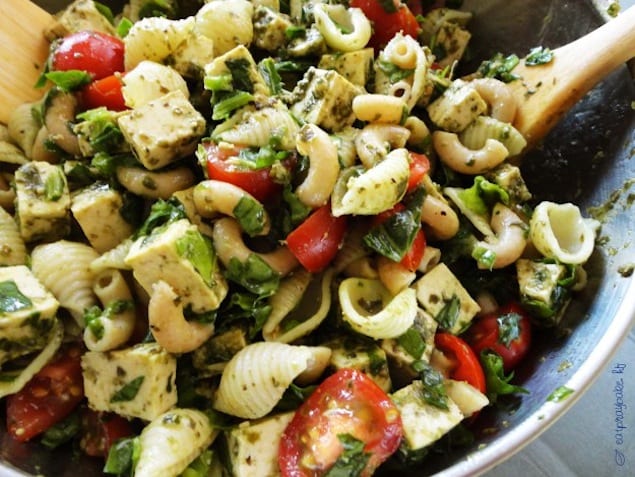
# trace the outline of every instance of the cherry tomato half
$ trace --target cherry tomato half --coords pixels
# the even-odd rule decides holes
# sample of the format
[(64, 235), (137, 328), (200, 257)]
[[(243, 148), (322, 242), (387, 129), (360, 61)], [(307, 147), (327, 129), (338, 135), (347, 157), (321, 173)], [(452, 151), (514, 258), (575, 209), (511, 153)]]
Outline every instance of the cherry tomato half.
[(95, 457), (107, 457), (111, 446), (119, 439), (125, 437), (132, 436), (134, 431), (130, 421), (116, 414), (112, 413), (98, 412), (88, 408), (84, 408), (81, 414), (81, 422), (82, 436), (80, 442), (80, 446), (87, 455)]
[(410, 152), (410, 174), (408, 182), (407, 190), (411, 191), (417, 187), (421, 182), (423, 178), (430, 170), (430, 162), (428, 158), (425, 154)]
[(368, 476), (399, 447), (403, 435), (400, 413), (385, 392), (370, 378), (360, 371), (352, 369), (341, 369), (322, 382), (297, 411), (285, 430), (280, 441), (278, 462), (282, 477), (315, 477), (324, 475), (334, 464), (343, 451), (343, 447), (337, 435), (347, 434), (364, 443), (364, 451), (371, 455), (361, 476)]
[(95, 80), (107, 77), (117, 72), (124, 71), (124, 43), (118, 38), (104, 33), (93, 31), (81, 31), (67, 36), (62, 39), (54, 50), (51, 61), (51, 68), (57, 71), (80, 70), (85, 71)]
[(502, 357), (505, 373), (513, 370), (529, 351), (532, 339), (532, 330), (530, 318), (522, 308), (517, 303), (511, 303), (499, 308), (497, 312), (489, 314), (479, 319), (472, 324), (464, 336), (476, 354), (480, 354), (482, 350), (487, 349), (494, 351)]
[(122, 83), (119, 75), (111, 75), (101, 79), (96, 80), (85, 86), (82, 92), (82, 97), (85, 109), (91, 109), (101, 107), (105, 107), (110, 110), (115, 111), (122, 111), (127, 109), (122, 92)]
[(346, 217), (335, 217), (331, 214), (330, 205), (325, 205), (314, 211), (295, 229), (287, 236), (286, 242), (289, 249), (303, 266), (310, 272), (314, 273), (322, 270), (333, 260), (344, 238), (347, 221)]
[(275, 182), (270, 174), (271, 169), (268, 167), (257, 169), (251, 169), (239, 166), (228, 159), (237, 156), (242, 148), (238, 146), (228, 147), (219, 147), (216, 143), (209, 142), (204, 144), (207, 155), (207, 169), (209, 178), (230, 183), (239, 187), (248, 192), (259, 201), (264, 202), (280, 193), (281, 189), (281, 185)]
[(45, 366), (17, 393), (7, 397), (7, 428), (10, 435), (20, 442), (25, 442), (47, 430), (53, 425), (62, 420), (71, 413), (84, 397), (82, 373), (80, 362), (81, 350), (77, 347), (69, 347), (61, 353), (51, 362)]
[[(350, 0), (350, 7), (359, 8), (363, 11), (366, 16), (373, 24), (373, 33), (369, 45), (377, 49), (384, 46), (400, 31), (405, 35), (409, 35), (416, 39), (420, 29), (416, 18), (407, 6), (401, 3), (400, 0), (388, 0), (384, 2), (380, 0)], [(387, 12), (385, 5), (393, 6)]]
[(465, 381), (483, 393), (486, 393), (486, 383), (485, 376), (477, 355), (463, 339), (449, 333), (443, 332), (435, 334), (435, 345), (446, 357), (455, 362), (454, 368), (450, 371), (450, 378), (459, 381)]

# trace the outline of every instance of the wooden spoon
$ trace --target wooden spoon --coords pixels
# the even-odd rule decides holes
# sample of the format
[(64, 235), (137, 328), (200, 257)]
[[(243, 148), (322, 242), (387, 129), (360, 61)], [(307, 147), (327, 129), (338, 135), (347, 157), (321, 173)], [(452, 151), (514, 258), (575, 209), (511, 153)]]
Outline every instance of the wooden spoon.
[(12, 111), (20, 104), (38, 99), (42, 96), (43, 91), (35, 89), (34, 86), (42, 70), (47, 58), (49, 50), (49, 43), (44, 36), (44, 32), (54, 21), (52, 15), (28, 0), (0, 0), (0, 16), (2, 23), (0, 30), (0, 98), (0, 123), (6, 123)]
[(619, 66), (635, 56), (635, 7), (631, 7), (616, 17), (592, 32), (568, 44), (554, 50), (554, 59), (550, 63), (537, 66), (527, 66), (523, 60), (513, 71), (522, 79), (509, 83), (518, 103), (518, 109), (513, 125), (521, 132), (528, 142), (526, 150), (532, 147), (550, 131), (572, 106), (605, 77)]

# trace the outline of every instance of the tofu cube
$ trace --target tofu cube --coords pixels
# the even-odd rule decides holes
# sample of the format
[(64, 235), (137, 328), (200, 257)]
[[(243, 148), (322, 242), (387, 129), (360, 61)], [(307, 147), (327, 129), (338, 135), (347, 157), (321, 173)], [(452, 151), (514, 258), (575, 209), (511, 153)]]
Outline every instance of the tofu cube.
[(61, 36), (71, 33), (83, 31), (98, 31), (112, 35), (116, 35), (116, 30), (112, 23), (101, 12), (93, 0), (77, 0), (62, 11), (57, 21), (66, 29)]
[[(216, 309), (227, 294), (228, 286), (217, 265), (216, 257), (211, 243), (201, 235), (196, 226), (184, 218), (171, 224), (165, 229), (156, 230), (149, 236), (141, 237), (134, 242), (125, 259), (125, 263), (131, 267), (135, 278), (148, 293), (152, 295), (152, 285), (160, 280), (169, 284), (180, 298), (185, 308), (190, 307), (193, 313), (203, 313)], [(192, 249), (190, 245), (192, 240), (205, 241), (207, 256), (192, 257), (187, 254)], [(211, 271), (209, 276), (202, 276), (197, 269), (207, 269)]]
[(480, 310), (479, 306), (445, 264), (440, 263), (424, 275), (414, 284), (419, 304), (437, 321), (440, 327), (453, 334), (459, 334), (468, 327), (474, 317)]
[(485, 174), (485, 177), (489, 180), (495, 183), (507, 191), (511, 199), (515, 202), (525, 202), (530, 200), (532, 196), (526, 185), (521, 173), (520, 168), (517, 166), (505, 162)]
[(130, 348), (104, 352), (89, 351), (82, 356), (82, 365), (85, 393), (90, 407), (97, 411), (114, 412), (129, 418), (138, 418), (150, 421), (174, 406), (177, 401), (177, 391), (175, 382), (176, 372), (176, 358), (155, 343), (143, 343)]
[(456, 403), (447, 397), (448, 410), (443, 409), (428, 403), (422, 398), (423, 390), (423, 385), (421, 381), (416, 380), (409, 385), (391, 394), (391, 399), (400, 412), (403, 425), (403, 439), (402, 446), (406, 447), (406, 451), (415, 451), (426, 447), (436, 441), (462, 421), (464, 417)]
[(274, 10), (265, 6), (260, 5), (255, 8), (253, 21), (254, 27), (254, 44), (258, 47), (271, 52), (276, 52), (285, 46), (287, 42), (286, 30), (293, 25), (288, 15)]
[(321, 57), (318, 68), (329, 70), (335, 70), (347, 80), (353, 84), (359, 86), (364, 87), (370, 79), (371, 75), (374, 58), (374, 50), (371, 48), (364, 48), (364, 49), (337, 54), (326, 54)]
[(526, 259), (519, 259), (516, 263), (517, 278), (522, 303), (532, 310), (532, 317), (546, 326), (552, 326), (557, 325), (561, 318), (564, 310), (570, 299), (570, 294), (559, 282), (567, 276), (567, 269), (564, 265), (553, 263), (547, 263)]
[(91, 245), (98, 253), (103, 253), (115, 247), (132, 234), (133, 228), (123, 217), (120, 212), (123, 206), (123, 198), (120, 192), (114, 189), (105, 183), (96, 183), (79, 191), (72, 196), (71, 203), (71, 211)]
[(352, 110), (352, 102), (355, 96), (362, 93), (363, 89), (347, 80), (344, 76), (333, 70), (328, 70), (310, 67), (304, 77), (296, 86), (292, 94), (294, 101), (290, 108), (293, 114), (304, 121), (316, 124), (325, 129), (335, 132), (353, 124), (355, 117)]
[(173, 91), (160, 98), (151, 101), (118, 117), (118, 124), (127, 142), (130, 143), (137, 158), (149, 170), (159, 169), (177, 160), (193, 153), (196, 149), (199, 140), (205, 132), (206, 124), (205, 119), (191, 104), (182, 91)]
[(436, 61), (442, 67), (450, 66), (461, 59), (469, 42), (471, 35), (469, 31), (457, 23), (449, 21), (443, 21), (439, 26), (437, 32), (434, 52), (437, 56)]
[(453, 81), (449, 88), (438, 98), (430, 104), (427, 108), (431, 121), (437, 126), (443, 130), (456, 133), (460, 132), (479, 116), (487, 111), (487, 104), (471, 84), (459, 79)]
[(256, 96), (260, 95), (265, 96), (270, 96), (271, 92), (267, 84), (259, 70), (249, 50), (244, 45), (240, 45), (216, 58), (205, 66), (204, 71), (206, 77), (211, 77), (223, 75), (232, 74), (232, 70), (245, 72), (249, 82), (253, 87), (252, 93)]
[(26, 266), (22, 265), (0, 267), (0, 364), (15, 358), (44, 348), (49, 340), (49, 336), (55, 322), (59, 303), (55, 298), (38, 280)]
[(329, 365), (332, 369), (337, 370), (348, 368), (356, 369), (361, 371), (368, 375), (383, 391), (388, 392), (393, 388), (389, 372), (388, 363), (385, 351), (371, 340), (362, 340), (351, 337), (347, 337), (326, 343), (325, 346), (332, 349)]
[(293, 417), (294, 411), (268, 417), (257, 421), (246, 421), (225, 433), (229, 458), (231, 462), (232, 473), (233, 477), (275, 477), (280, 475), (278, 464), (278, 444), (285, 429)]
[(17, 169), (14, 176), (16, 192), (16, 197), (15, 201), (19, 228), (22, 238), (27, 242), (42, 240), (53, 241), (63, 238), (70, 232), (70, 194), (65, 175), (60, 167), (46, 162), (34, 161), (23, 165)]

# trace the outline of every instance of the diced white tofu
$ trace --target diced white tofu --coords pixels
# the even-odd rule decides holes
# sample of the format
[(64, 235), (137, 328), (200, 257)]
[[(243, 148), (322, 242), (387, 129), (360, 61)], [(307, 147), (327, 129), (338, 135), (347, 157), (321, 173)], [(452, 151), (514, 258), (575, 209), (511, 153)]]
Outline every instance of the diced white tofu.
[(530, 200), (532, 196), (521, 174), (520, 168), (514, 165), (505, 162), (485, 174), (486, 178), (500, 186), (508, 192), (513, 201), (520, 202), (524, 202)]
[(156, 62), (144, 60), (137, 65), (122, 78), (122, 93), (126, 106), (133, 109), (137, 109), (151, 101), (158, 99), (170, 92), (177, 91), (182, 92), (185, 98), (189, 98), (189, 91), (186, 83), (182, 76), (174, 69)]
[[(193, 313), (202, 313), (216, 309), (227, 294), (228, 286), (217, 265), (216, 258), (210, 242), (209, 249), (211, 263), (204, 264), (211, 270), (211, 276), (202, 276), (197, 269), (196, 265), (181, 250), (188, 251), (187, 242), (198, 235), (203, 240), (196, 226), (186, 219), (182, 219), (171, 224), (165, 230), (155, 231), (149, 236), (141, 237), (134, 242), (125, 259), (125, 263), (132, 267), (135, 278), (148, 293), (152, 294), (152, 285), (160, 280), (169, 284), (180, 298), (185, 308), (191, 307)], [(196, 259), (205, 260), (204, 256)]]
[(110, 22), (99, 10), (93, 0), (77, 0), (63, 10), (62, 14), (58, 18), (59, 23), (66, 29), (68, 33), (73, 33), (83, 31), (98, 31), (114, 35), (116, 34), (115, 28)]
[(374, 58), (374, 52), (373, 48), (364, 48), (364, 49), (338, 54), (326, 54), (321, 57), (318, 67), (322, 69), (333, 69), (353, 84), (359, 86), (364, 87), (370, 79)]
[(414, 323), (408, 333), (416, 333), (420, 341), (424, 346), (420, 356), (415, 356), (411, 355), (412, 349), (407, 349), (402, 343), (405, 338), (385, 339), (381, 341), (381, 347), (385, 351), (390, 365), (391, 375), (397, 377), (402, 377), (401, 381), (411, 381), (414, 377), (414, 373), (411, 366), (414, 361), (422, 361), (429, 362), (431, 353), (434, 348), (434, 338), (438, 325), (436, 321), (430, 315), (420, 308), (418, 308)]
[(160, 98), (150, 101), (142, 106), (118, 117), (118, 124), (125, 138), (131, 145), (138, 159), (147, 169), (152, 170), (158, 169), (167, 165), (194, 152), (200, 139), (205, 131), (206, 123), (204, 118), (191, 104), (181, 91), (173, 91)]
[(0, 267), (0, 365), (9, 360), (43, 348), (47, 343), (56, 318), (56, 314), (59, 304), (53, 295), (43, 286), (26, 266), (22, 265)]
[(347, 80), (344, 76), (333, 70), (328, 70), (311, 67), (300, 82), (296, 86), (292, 94), (295, 101), (290, 108), (291, 112), (304, 121), (316, 124), (325, 129), (332, 131), (338, 131), (353, 124), (355, 117), (352, 110), (352, 102), (354, 97), (362, 93), (363, 89)]
[(407, 450), (414, 451), (428, 446), (436, 441), (462, 421), (464, 417), (459, 408), (449, 397), (447, 400), (448, 410), (443, 409), (427, 402), (423, 398), (423, 385), (421, 381), (416, 380), (409, 385), (391, 394), (391, 399), (400, 412), (403, 426), (403, 435), (404, 441), (402, 445), (406, 444)]
[(185, 77), (192, 78), (198, 78), (204, 70), (205, 65), (212, 61), (215, 55), (214, 44), (213, 40), (192, 30), (188, 35), (185, 40), (174, 52), (171, 56), (170, 66)]
[(428, 105), (427, 110), (431, 120), (438, 127), (446, 131), (458, 133), (464, 129), (477, 117), (487, 111), (487, 104), (471, 84), (459, 79), (455, 79), (447, 90), (437, 99)]
[(79, 191), (73, 195), (71, 202), (71, 211), (92, 247), (100, 253), (110, 250), (132, 234), (133, 228), (123, 217), (120, 212), (123, 206), (123, 198), (120, 192), (112, 188), (107, 183), (96, 183)]
[(278, 443), (286, 427), (293, 417), (293, 412), (275, 415), (258, 421), (246, 421), (226, 433), (228, 452), (231, 463), (233, 477), (275, 477), (280, 475), (278, 467)]
[(389, 392), (392, 388), (392, 384), (387, 361), (386, 352), (371, 340), (359, 340), (351, 337), (335, 340), (327, 343), (324, 345), (332, 349), (329, 365), (334, 370), (349, 368), (360, 370), (370, 377), (384, 392)]
[(155, 343), (143, 343), (130, 348), (105, 352), (97, 352), (89, 351), (82, 356), (82, 365), (85, 393), (90, 407), (97, 411), (110, 411), (131, 418), (138, 418), (150, 421), (174, 406), (177, 401), (177, 391), (175, 383), (176, 371), (176, 358)]
[(440, 263), (424, 275), (414, 284), (417, 295), (417, 300), (424, 310), (432, 315), (442, 328), (454, 334), (458, 334), (468, 326), (474, 317), (480, 310), (479, 306), (445, 264)]
[(558, 281), (564, 277), (566, 273), (566, 267), (560, 264), (539, 262), (527, 259), (519, 259), (516, 264), (518, 282), (521, 295), (541, 302), (548, 306), (552, 304), (552, 299), (555, 288), (558, 286)]
[(469, 42), (471, 35), (469, 31), (456, 23), (448, 21), (443, 21), (438, 27), (436, 35), (435, 48), (434, 52), (437, 56), (436, 61), (442, 67), (450, 66), (455, 62), (461, 59)]
[(253, 94), (267, 96), (271, 93), (267, 84), (259, 70), (249, 50), (244, 45), (240, 45), (216, 58), (205, 66), (204, 70), (206, 77), (211, 77), (232, 74), (232, 67), (237, 70), (237, 66), (241, 65), (240, 69), (246, 73), (249, 81), (253, 86)]
[(70, 232), (70, 194), (65, 175), (60, 167), (46, 162), (33, 161), (22, 166), (15, 171), (16, 205), (18, 223), (22, 237), (27, 242), (42, 240), (53, 241), (64, 237)]
[(255, 10), (253, 19), (254, 29), (254, 44), (258, 47), (271, 52), (275, 52), (284, 47), (287, 41), (286, 30), (293, 25), (288, 15), (263, 6), (258, 6)]

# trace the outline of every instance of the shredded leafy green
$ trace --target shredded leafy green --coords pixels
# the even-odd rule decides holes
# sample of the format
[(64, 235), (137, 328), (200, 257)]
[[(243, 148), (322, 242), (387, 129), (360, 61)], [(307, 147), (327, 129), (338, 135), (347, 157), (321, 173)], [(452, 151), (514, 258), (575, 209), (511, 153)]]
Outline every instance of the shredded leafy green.
[(501, 315), (497, 317), (498, 328), (499, 332), (498, 337), (498, 342), (509, 348), (511, 342), (519, 338), (520, 334), (520, 329), (519, 322), (522, 317), (518, 313), (510, 312)]
[(525, 60), (525, 64), (528, 66), (534, 66), (546, 64), (551, 62), (554, 57), (554, 53), (548, 48), (540, 46), (531, 49)]
[(229, 295), (228, 299), (223, 302), (219, 315), (222, 319), (219, 328), (224, 329), (236, 321), (241, 320), (246, 320), (249, 324), (249, 338), (253, 338), (259, 333), (271, 312), (272, 307), (269, 304), (265, 296), (260, 296), (254, 293), (242, 292), (234, 292)]
[(60, 446), (73, 439), (80, 432), (80, 417), (78, 412), (73, 412), (68, 417), (49, 428), (43, 434), (40, 442), (46, 447), (50, 449), (53, 449)]
[(391, 83), (395, 83), (401, 80), (409, 77), (413, 75), (415, 69), (404, 69), (390, 62), (383, 60), (378, 60), (377, 65), (380, 71), (387, 75)]
[(114, 16), (112, 10), (106, 5), (100, 2), (94, 1), (95, 8), (113, 25), (114, 25)]
[(502, 357), (492, 350), (483, 350), (480, 355), (480, 361), (483, 367), (486, 379), (487, 396), (491, 403), (495, 403), (500, 395), (504, 395), (522, 393), (528, 393), (529, 391), (522, 387), (510, 383), (514, 375), (513, 371), (505, 377), (503, 366), (503, 361)]
[(102, 472), (116, 475), (132, 475), (134, 469), (138, 460), (141, 448), (139, 436), (123, 438), (116, 441), (111, 447)]
[(122, 17), (116, 27), (116, 32), (118, 37), (122, 38), (122, 39), (126, 37), (128, 34), (133, 25), (133, 22), (129, 19), (125, 17)]
[(237, 91), (224, 96), (223, 99), (215, 103), (213, 107), (212, 120), (223, 120), (228, 118), (232, 113), (234, 111), (248, 104), (254, 100), (253, 94), (243, 91)]
[(110, 399), (110, 403), (124, 402), (133, 400), (138, 393), (140, 388), (143, 383), (145, 376), (141, 375), (128, 382), (114, 393), (113, 394)]
[(402, 335), (397, 338), (397, 343), (412, 357), (416, 359), (420, 358), (425, 350), (426, 344), (421, 335), (416, 329), (411, 327)]
[(91, 77), (87, 72), (79, 70), (68, 70), (66, 71), (50, 71), (45, 74), (45, 77), (56, 85), (62, 91), (68, 92), (76, 90), (86, 85), (92, 81)]
[(149, 215), (141, 226), (134, 235), (134, 239), (148, 235), (155, 229), (173, 222), (187, 217), (183, 206), (176, 198), (172, 198), (165, 201), (160, 199), (153, 204)]
[(251, 236), (255, 236), (261, 234), (265, 228), (267, 221), (266, 223), (267, 214), (262, 204), (251, 198), (244, 196), (243, 195), (234, 208), (233, 211), (234, 216), (242, 228), (244, 232)]
[(275, 63), (273, 59), (268, 57), (259, 62), (258, 65), (259, 70), (273, 95), (279, 95), (283, 90), (283, 84), (280, 76), (276, 68)]
[(251, 292), (261, 296), (270, 296), (276, 291), (279, 285), (280, 275), (274, 270), (261, 258), (256, 254), (252, 253), (244, 263), (234, 257), (231, 258), (226, 271), (226, 275), (229, 280), (239, 284)]
[(438, 313), (435, 318), (440, 327), (447, 330), (452, 328), (456, 323), (460, 315), (461, 306), (460, 300), (456, 294), (454, 294), (450, 299), (446, 301), (443, 307)]
[(44, 185), (44, 196), (47, 201), (55, 202), (62, 198), (65, 188), (66, 183), (65, 181), (65, 177), (61, 169), (55, 169), (52, 173), (47, 176)]
[(370, 458), (371, 454), (364, 451), (365, 443), (349, 434), (338, 434), (338, 438), (342, 445), (343, 451), (334, 464), (324, 475), (326, 477), (358, 477), (362, 475)]
[(33, 306), (32, 301), (26, 295), (22, 294), (14, 280), (0, 282), (0, 311), (4, 313), (12, 313)]
[(481, 63), (478, 69), (478, 73), (485, 77), (491, 77), (496, 78), (506, 83), (519, 79), (519, 76), (513, 73), (513, 69), (518, 65), (520, 60), (517, 55), (513, 54), (505, 57), (500, 53), (496, 53), (492, 58)]
[(422, 384), (422, 397), (424, 401), (440, 409), (447, 410), (448, 408), (448, 398), (444, 383), (444, 379), (442, 374), (428, 363), (424, 361), (418, 360), (413, 363), (412, 368), (419, 374)]
[(210, 239), (202, 234), (197, 230), (188, 230), (182, 237), (178, 238), (175, 245), (178, 254), (189, 261), (201, 277), (209, 287), (214, 286), (214, 273), (216, 269), (216, 256)]
[(298, 408), (313, 392), (316, 389), (317, 385), (311, 385), (304, 387), (299, 386), (293, 383), (288, 387), (285, 391), (282, 397), (276, 406), (276, 410), (281, 412), (294, 410)]
[(77, 124), (81, 135), (85, 136), (92, 149), (96, 152), (118, 153), (123, 150), (125, 143), (123, 135), (117, 124), (116, 113), (104, 107), (91, 109), (77, 115), (77, 119), (83, 121)]

